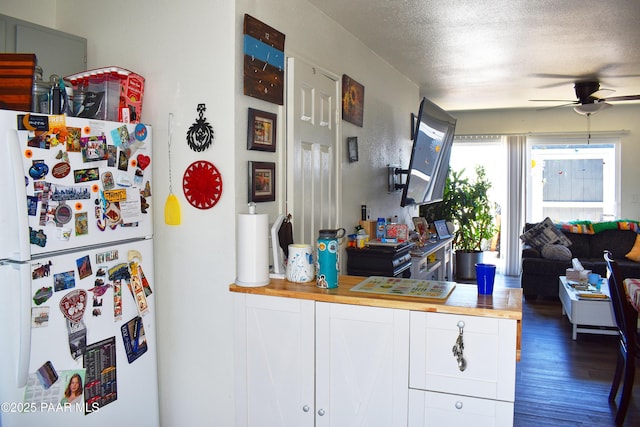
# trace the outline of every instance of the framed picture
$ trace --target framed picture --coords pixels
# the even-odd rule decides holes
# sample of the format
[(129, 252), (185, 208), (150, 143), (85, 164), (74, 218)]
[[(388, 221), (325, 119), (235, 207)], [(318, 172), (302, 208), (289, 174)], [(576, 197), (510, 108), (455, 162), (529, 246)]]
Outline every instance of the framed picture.
[(414, 217), (412, 218), (414, 225), (415, 229), (419, 236), (421, 242), (425, 242), (429, 239), (430, 235), (426, 218), (422, 217)]
[(260, 202), (275, 201), (275, 163), (271, 162), (258, 162), (248, 161), (249, 171), (249, 183), (248, 187), (249, 193), (249, 202)]
[(248, 130), (247, 149), (252, 150), (275, 152), (276, 150), (276, 136), (277, 116), (276, 114), (249, 108), (248, 111)]
[(347, 139), (348, 151), (348, 158), (350, 163), (358, 161), (358, 146), (357, 137), (348, 137)]
[(439, 239), (442, 239), (451, 237), (451, 234), (450, 234), (445, 220), (437, 220), (433, 222)]
[(364, 86), (346, 75), (342, 75), (342, 119), (360, 127), (363, 127), (364, 92)]

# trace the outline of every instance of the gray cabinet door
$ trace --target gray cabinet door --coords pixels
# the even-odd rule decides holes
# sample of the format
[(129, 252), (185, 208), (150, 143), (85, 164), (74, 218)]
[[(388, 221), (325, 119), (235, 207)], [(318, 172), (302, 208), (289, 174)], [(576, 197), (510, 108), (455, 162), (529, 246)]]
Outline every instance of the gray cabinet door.
[(38, 64), (43, 70), (43, 76), (46, 81), (51, 74), (57, 74), (61, 77), (86, 70), (87, 42), (86, 38), (81, 37), (50, 28), (24, 21), (4, 15), (0, 15), (0, 50), (9, 53), (36, 53)]

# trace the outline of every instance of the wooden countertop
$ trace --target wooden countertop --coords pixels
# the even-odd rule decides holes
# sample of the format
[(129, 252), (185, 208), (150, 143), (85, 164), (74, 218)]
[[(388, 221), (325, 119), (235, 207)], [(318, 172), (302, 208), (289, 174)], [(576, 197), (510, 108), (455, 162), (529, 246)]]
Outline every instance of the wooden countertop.
[(230, 291), (242, 293), (304, 299), (326, 302), (403, 309), (419, 311), (512, 319), (520, 321), (522, 317), (522, 290), (518, 288), (494, 288), (493, 296), (478, 295), (476, 286), (458, 283), (447, 299), (443, 300), (425, 298), (375, 294), (359, 292), (352, 292), (351, 288), (363, 281), (366, 277), (344, 275), (339, 277), (339, 287), (332, 289), (322, 289), (315, 286), (315, 281), (304, 283), (296, 283), (290, 282), (285, 279), (272, 279), (268, 285), (257, 287), (244, 287), (233, 284), (229, 286)]
[(358, 292), (352, 292), (351, 288), (363, 281), (367, 277), (343, 275), (339, 277), (339, 287), (332, 289), (324, 289), (316, 287), (315, 282), (301, 283), (290, 282), (285, 279), (271, 279), (269, 284), (261, 287), (244, 287), (232, 284), (228, 287), (231, 292), (312, 300), (324, 302), (402, 309), (417, 311), (512, 319), (517, 321), (517, 337), (516, 360), (520, 362), (521, 352), (522, 308), (522, 288), (494, 288), (493, 295), (486, 296), (477, 294), (477, 286), (457, 283), (455, 288), (447, 298), (443, 300), (392, 295), (386, 295)]

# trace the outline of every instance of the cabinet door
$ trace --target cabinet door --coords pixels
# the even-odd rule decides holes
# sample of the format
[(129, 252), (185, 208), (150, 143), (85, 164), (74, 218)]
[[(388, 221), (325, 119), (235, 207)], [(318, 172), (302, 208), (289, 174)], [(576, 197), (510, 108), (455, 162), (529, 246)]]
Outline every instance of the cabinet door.
[(439, 427), (443, 426), (470, 427), (511, 427), (513, 423), (514, 404), (510, 402), (497, 401), (450, 394), (410, 389), (409, 394), (409, 414), (408, 427)]
[(243, 294), (235, 294), (235, 353), (237, 357), (236, 364), (236, 426), (314, 426), (314, 301)]
[[(411, 312), (410, 365), (410, 388), (508, 401), (513, 402), (515, 394), (516, 332), (517, 324), (516, 320), (436, 313)], [(452, 350), (459, 333), (459, 324), (463, 325), (464, 358), (466, 362), (466, 369), (461, 372)]]
[(401, 426), (407, 424), (408, 386), (409, 311), (402, 310), (317, 302), (316, 310), (316, 426)]

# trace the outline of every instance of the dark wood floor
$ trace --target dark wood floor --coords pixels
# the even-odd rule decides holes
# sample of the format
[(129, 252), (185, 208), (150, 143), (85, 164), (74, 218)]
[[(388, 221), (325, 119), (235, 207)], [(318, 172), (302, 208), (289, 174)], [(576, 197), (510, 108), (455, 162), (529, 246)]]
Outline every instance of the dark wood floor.
[[(570, 426), (614, 426), (612, 409), (608, 401), (608, 395), (615, 366), (617, 351), (616, 337), (603, 335), (579, 334), (576, 341), (571, 340), (571, 325), (563, 314), (559, 300), (540, 299), (532, 302), (523, 301), (522, 346), (521, 360), (517, 365), (515, 412), (514, 423), (515, 427)], [(638, 363), (634, 393), (624, 426), (640, 426), (640, 363)], [(496, 277), (496, 286), (519, 287), (519, 277)]]

